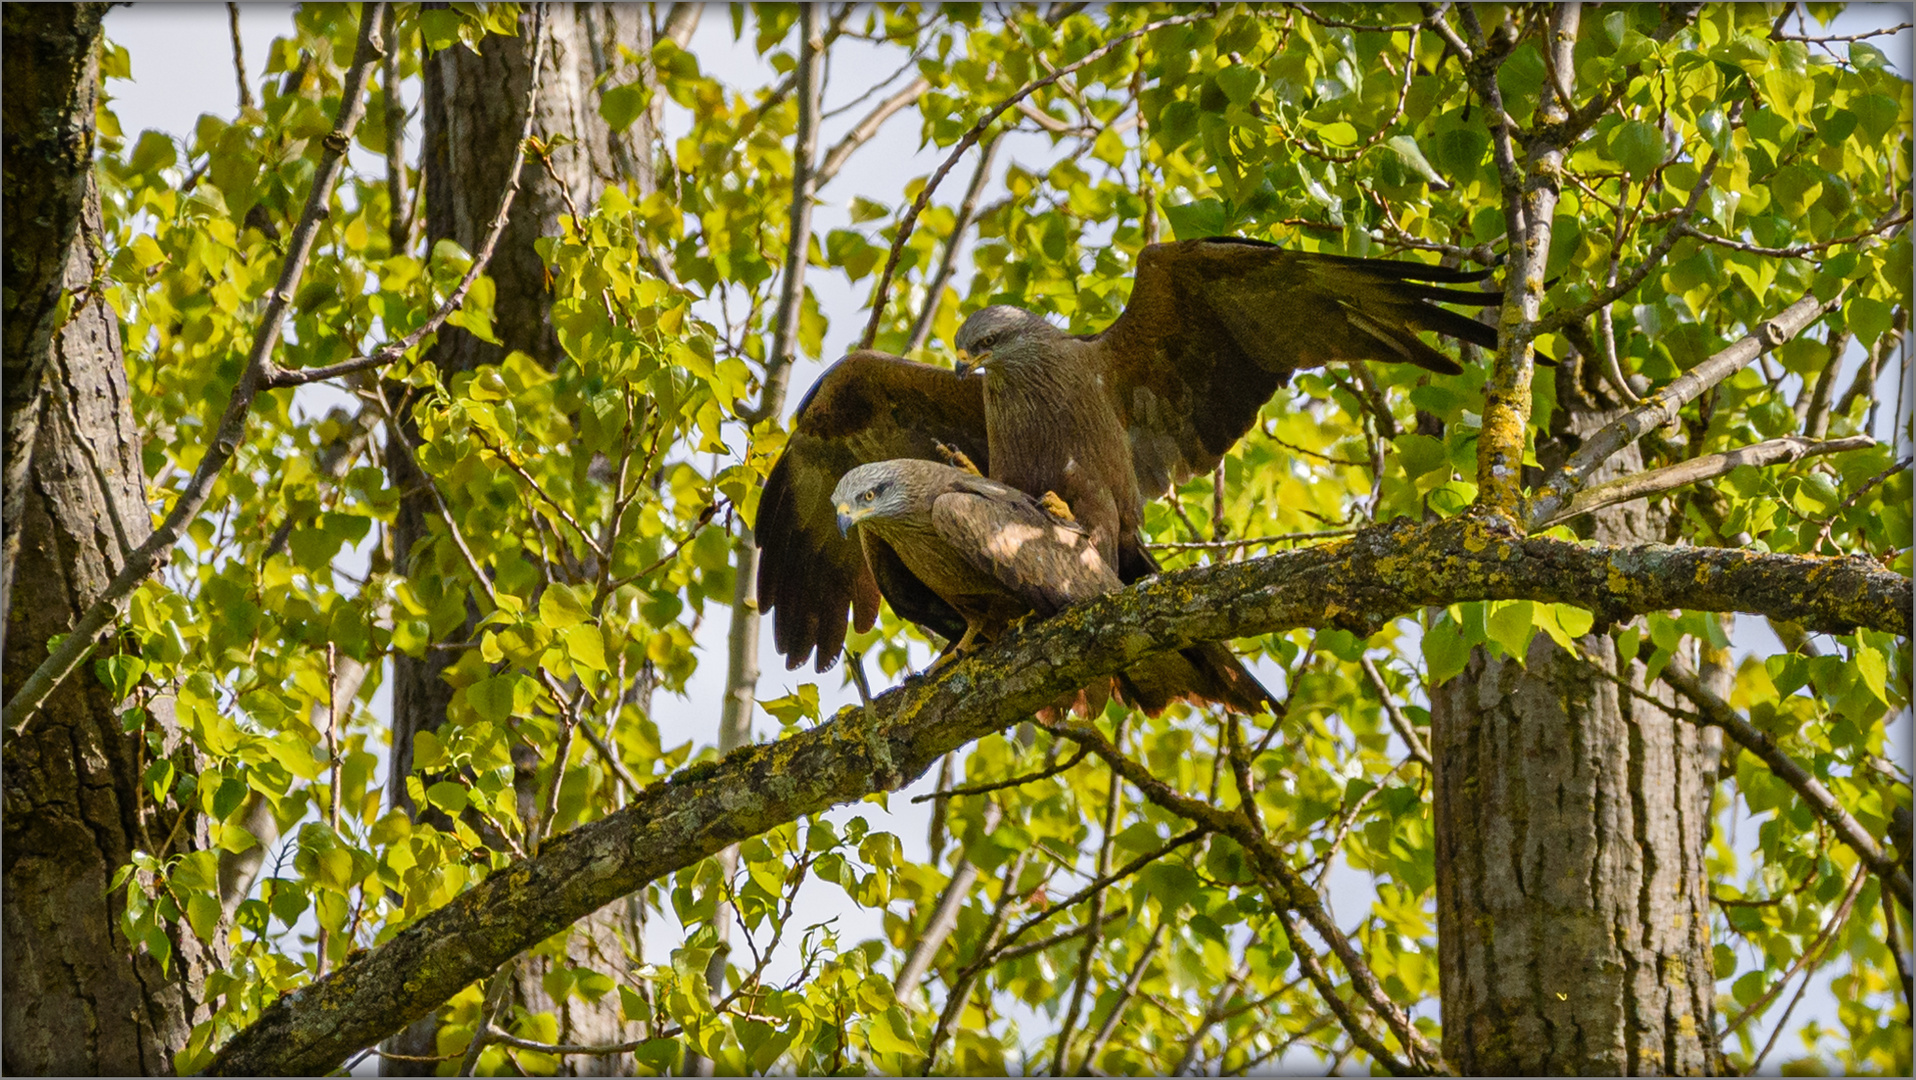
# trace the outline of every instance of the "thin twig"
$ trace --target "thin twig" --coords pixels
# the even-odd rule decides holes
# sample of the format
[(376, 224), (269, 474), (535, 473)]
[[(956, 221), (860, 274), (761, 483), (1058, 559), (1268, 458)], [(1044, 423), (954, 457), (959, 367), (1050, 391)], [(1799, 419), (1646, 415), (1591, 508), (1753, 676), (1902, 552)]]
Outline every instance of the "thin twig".
[(1795, 960), (1784, 976), (1728, 1021), (1716, 1038), (1720, 1044), (1750, 1019), (1759, 1014), (1790, 980), (1807, 965), (1820, 964), (1820, 959), (1813, 960), (1838, 928), (1847, 920), (1857, 895), (1867, 877), (1866, 868), (1859, 868), (1838, 909), (1812, 942)]
[(241, 16), (239, 4), (230, 1), (227, 5), (234, 65), (238, 89), (238, 103), (242, 111), (255, 108), (255, 101), (248, 81), (244, 57), (240, 21)]
[(809, 4), (800, 8), (801, 45), (795, 73), (799, 86), (798, 121), (794, 137), (793, 164), (786, 253), (759, 403), (754, 407), (738, 410), (737, 416), (749, 426), (776, 417), (783, 403), (797, 339), (810, 242), (813, 201), (821, 180), (816, 166), (818, 118), (822, 84), (822, 43), (816, 11)]
[(1893, 475), (1911, 466), (1912, 458), (1906, 456), (1881, 472), (1868, 479), (1837, 508), (1822, 524), (1815, 542), (1810, 548), (1811, 552), (1819, 551), (1824, 543), (1828, 542), (1835, 523), (1841, 516), (1855, 506), (1858, 501), (1872, 489)]
[(1393, 727), (1405, 742), (1411, 756), (1429, 769), (1434, 770), (1434, 761), (1427, 747), (1396, 702), (1377, 667), (1367, 654), (1360, 657), (1360, 664), (1378, 694)]
[(1820, 253), (1834, 247), (1852, 244), (1881, 235), (1891, 229), (1910, 222), (1912, 218), (1911, 211), (1906, 210), (1900, 214), (1882, 221), (1861, 233), (1830, 240), (1782, 248), (1766, 247), (1708, 233), (1683, 220), (1672, 227), (1677, 231), (1709, 244), (1725, 247), (1742, 252), (1777, 258), (1801, 258)]
[[(488, 232), (462, 279), (426, 322), (402, 338), (371, 353), (322, 367), (287, 370), (269, 367), (262, 386), (274, 389), (300, 386), (388, 365), (402, 358), (429, 335), (437, 332), (451, 315), (459, 310), (472, 286), (487, 268), (508, 223), (510, 211), (520, 186), (520, 162), (517, 153), (508, 170), (505, 186)], [(524, 116), (519, 139), (514, 145), (521, 153), (533, 135), (547, 43), (544, 27), (546, 4), (537, 4), (534, 9), (534, 53)]]
[(961, 241), (975, 214), (978, 201), (989, 181), (992, 168), (1001, 139), (993, 138), (984, 141), (979, 162), (956, 213), (952, 229), (937, 269), (926, 287), (926, 298), (909, 335), (902, 355), (910, 356), (921, 349), (927, 340), (945, 287), (954, 272)]
[(940, 183), (967, 151), (978, 142), (986, 129), (1008, 110), (1037, 91), (1098, 60), (1120, 46), (1142, 35), (1168, 27), (1212, 18), (1210, 11), (1173, 17), (1153, 22), (1106, 43), (1044, 78), (1030, 83), (986, 112), (958, 141), (950, 153), (928, 180), (899, 224), (884, 268), (872, 295), (870, 319), (859, 340), (859, 349), (871, 349), (882, 320), (896, 268), (917, 221)]
[(966, 787), (960, 787), (916, 796), (911, 800), (912, 804), (955, 797), (986, 794), (1047, 779), (1073, 768), (1088, 755), (1089, 749), (1081, 746), (1079, 752), (1066, 760), (1034, 773), (1022, 775), (1006, 780)]

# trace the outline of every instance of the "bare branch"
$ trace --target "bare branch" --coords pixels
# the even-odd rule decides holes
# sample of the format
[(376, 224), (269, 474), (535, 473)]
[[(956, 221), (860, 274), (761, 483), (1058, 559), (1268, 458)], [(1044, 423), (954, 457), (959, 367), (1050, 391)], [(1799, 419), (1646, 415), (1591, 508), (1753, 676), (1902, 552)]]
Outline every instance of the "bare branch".
[(1360, 658), (1361, 666), (1377, 692), (1393, 727), (1405, 742), (1412, 757), (1434, 772), (1434, 761), (1427, 747), (1396, 702), (1377, 667), (1367, 654)]
[(977, 204), (989, 180), (1000, 142), (997, 137), (983, 141), (979, 162), (956, 213), (951, 233), (947, 240), (939, 266), (926, 286), (926, 298), (910, 333), (902, 355), (909, 356), (921, 349), (928, 339), (944, 288), (954, 273), (960, 244), (976, 213)]
[(1703, 722), (1724, 731), (1731, 739), (1769, 766), (1773, 773), (1791, 787), (1875, 875), (1907, 908), (1911, 903), (1910, 879), (1901, 867), (1819, 781), (1778, 746), (1770, 736), (1754, 727), (1725, 701), (1704, 687), (1680, 655), (1665, 668), (1662, 680), (1696, 705)]
[(738, 416), (750, 426), (777, 416), (783, 405), (796, 343), (811, 236), (812, 203), (820, 181), (815, 167), (824, 46), (815, 9), (808, 4), (801, 8), (801, 45), (795, 75), (799, 85), (798, 122), (794, 138), (792, 192), (788, 226), (787, 250), (760, 400), (756, 407), (738, 410)]
[(705, 4), (696, 2), (679, 2), (673, 4), (665, 23), (661, 29), (660, 36), (670, 40), (682, 48), (688, 43), (699, 22)]
[[(1825, 946), (1835, 932), (1848, 918), (1867, 874), (1859, 869), (1838, 908), (1808, 947), (1800, 954), (1781, 978), (1748, 1006), (1731, 1018), (1717, 1035), (1719, 1043), (1726, 1039), (1751, 1018), (1759, 1014), (1792, 979), (1807, 966), (1820, 966)], [(1760, 1064), (1761, 1054), (1756, 1060)]]
[(405, 162), (405, 109), (401, 93), (400, 54), (395, 12), (389, 4), (383, 24), (384, 51), (382, 58), (381, 84), (385, 95), (385, 154), (386, 182), (390, 211), (388, 230), (390, 254), (396, 256), (408, 251), (411, 229), (407, 166)]
[(979, 874), (978, 867), (961, 856), (929, 919), (894, 981), (894, 997), (901, 1002), (910, 1002), (921, 981), (955, 926), (967, 895)]
[(886, 120), (921, 96), (929, 87), (929, 81), (920, 76), (877, 105), (828, 151), (817, 169), (814, 187), (822, 187), (830, 182), (854, 152), (876, 135)]
[(1856, 34), (1815, 36), (1778, 33), (1772, 34), (1772, 39), (1823, 44), (1841, 42), (1854, 42), (1880, 36), (1893, 35), (1911, 28), (1912, 23), (1901, 23), (1893, 27), (1873, 30)]
[(1724, 349), (1705, 360), (1644, 400), (1643, 404), (1611, 422), (1583, 443), (1577, 452), (1538, 488), (1526, 511), (1525, 520), (1533, 523), (1555, 520), (1564, 506), (1605, 461), (1649, 431), (1668, 424), (1685, 404), (1755, 360), (1757, 356), (1790, 340), (1841, 302), (1841, 293), (1826, 301), (1807, 295)]
[(1791, 463), (1810, 457), (1869, 448), (1878, 444), (1867, 435), (1824, 441), (1792, 435), (1725, 452), (1706, 455), (1618, 479), (1578, 492), (1569, 503), (1548, 519), (1531, 522), (1531, 530), (1542, 529), (1595, 510), (1714, 479), (1744, 466), (1763, 467)]
[(1088, 1048), (1079, 1066), (1078, 1075), (1091, 1075), (1091, 1070), (1120, 1023), (1129, 1002), (1137, 993), (1150, 962), (1160, 948), (1166, 928), (1165, 921), (1159, 920), (1150, 939), (1140, 952), (1117, 998)]
[[(1901, 213), (1884, 219), (1863, 232), (1835, 239), (1783, 248), (1766, 247), (1707, 233), (1691, 225), (1686, 218), (1681, 218), (1671, 226), (1672, 232), (1693, 237), (1703, 242), (1743, 252), (1777, 258), (1801, 258), (1820, 253), (1835, 247), (1855, 244), (1881, 235), (1912, 220), (1912, 211), (1905, 210)], [(1705, 181), (1700, 180), (1697, 188), (1701, 189)]]
[(968, 787), (955, 788), (916, 796), (911, 800), (914, 804), (934, 800), (941, 800), (955, 796), (985, 794), (1040, 781), (1067, 771), (1077, 765), (1089, 753), (1088, 749), (1081, 748), (1079, 752), (1061, 763), (1057, 763), (1035, 773), (1027, 774), (1000, 781)]
[(247, 77), (241, 32), (239, 4), (229, 1), (227, 5), (234, 66), (238, 89), (238, 101), (241, 111), (254, 108), (256, 104)]
[(1120, 46), (1145, 34), (1168, 27), (1213, 18), (1207, 11), (1157, 20), (1108, 42), (1043, 78), (1030, 83), (986, 112), (958, 141), (950, 153), (928, 180), (898, 225), (886, 263), (872, 296), (870, 318), (859, 340), (859, 348), (870, 348), (877, 335), (898, 263), (918, 219), (945, 177), (968, 150), (980, 140), (986, 129), (1007, 111), (1037, 91), (1098, 60)]

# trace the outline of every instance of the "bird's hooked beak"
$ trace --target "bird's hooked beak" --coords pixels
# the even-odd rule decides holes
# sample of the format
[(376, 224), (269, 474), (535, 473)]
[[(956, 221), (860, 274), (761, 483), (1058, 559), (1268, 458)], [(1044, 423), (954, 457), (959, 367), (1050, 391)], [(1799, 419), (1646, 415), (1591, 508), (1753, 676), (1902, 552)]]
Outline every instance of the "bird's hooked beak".
[(838, 529), (842, 537), (848, 535), (850, 530), (857, 522), (870, 513), (869, 508), (863, 509), (856, 509), (851, 504), (840, 502), (836, 508), (836, 520)]
[(982, 371), (992, 355), (989, 349), (974, 355), (960, 348), (957, 352), (957, 361), (955, 367), (956, 374), (963, 377)]

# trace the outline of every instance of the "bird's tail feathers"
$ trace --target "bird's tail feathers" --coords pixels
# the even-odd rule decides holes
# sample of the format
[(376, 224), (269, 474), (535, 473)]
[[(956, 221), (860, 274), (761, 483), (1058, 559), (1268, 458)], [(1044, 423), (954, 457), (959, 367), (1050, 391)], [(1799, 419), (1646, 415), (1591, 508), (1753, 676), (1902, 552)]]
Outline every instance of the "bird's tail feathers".
[(1252, 674), (1226, 645), (1216, 642), (1199, 644), (1180, 651), (1152, 657), (1125, 670), (1116, 680), (1118, 699), (1154, 718), (1172, 703), (1181, 700), (1197, 704), (1217, 704), (1246, 716), (1267, 710), (1276, 716), (1283, 705)]

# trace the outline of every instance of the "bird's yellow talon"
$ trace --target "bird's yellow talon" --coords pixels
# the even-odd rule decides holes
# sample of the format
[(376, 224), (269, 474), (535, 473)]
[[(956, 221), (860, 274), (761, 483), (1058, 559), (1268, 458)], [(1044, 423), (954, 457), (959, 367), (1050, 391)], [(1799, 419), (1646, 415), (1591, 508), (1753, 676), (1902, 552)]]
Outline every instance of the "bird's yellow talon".
[(949, 464), (973, 475), (983, 477), (983, 473), (969, 457), (960, 449), (940, 441), (936, 443), (936, 447)]
[(1053, 517), (1061, 521), (1075, 523), (1075, 517), (1063, 499), (1054, 492), (1047, 490), (1039, 500), (1040, 505)]

